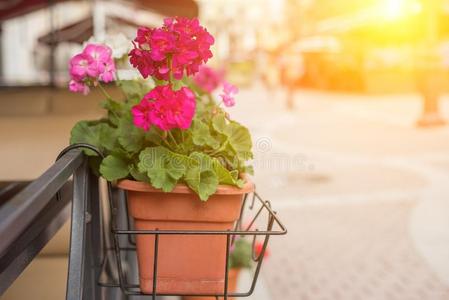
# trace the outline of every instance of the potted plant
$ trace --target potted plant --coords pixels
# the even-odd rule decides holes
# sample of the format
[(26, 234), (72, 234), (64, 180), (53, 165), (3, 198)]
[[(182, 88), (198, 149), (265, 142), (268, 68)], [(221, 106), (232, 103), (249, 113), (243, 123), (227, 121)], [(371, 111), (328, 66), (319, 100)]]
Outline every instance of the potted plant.
[[(212, 56), (210, 48), (215, 39), (194, 19), (176, 17), (165, 19), (162, 27), (151, 29), (144, 27), (138, 29), (136, 38), (132, 41), (133, 49), (128, 53), (131, 65), (138, 70), (141, 76), (131, 80), (120, 80), (116, 68), (117, 59), (112, 49), (103, 44), (89, 44), (70, 60), (70, 90), (86, 94), (93, 87), (98, 87), (105, 97), (102, 106), (107, 112), (106, 116), (98, 120), (78, 122), (71, 131), (71, 143), (88, 143), (94, 145), (106, 155), (102, 160), (92, 151), (86, 150), (93, 168), (98, 174), (127, 192), (129, 210), (137, 230), (231, 230), (239, 216), (243, 195), (254, 190), (253, 185), (244, 174), (251, 173), (251, 167), (246, 164), (253, 157), (251, 137), (248, 129), (230, 118), (224, 107), (235, 105), (234, 97), (238, 90), (235, 86), (221, 80), (222, 76), (203, 66)], [(206, 235), (162, 235), (159, 239), (157, 293), (188, 294), (223, 293), (226, 246), (226, 237)], [(153, 278), (154, 236), (138, 234), (136, 238), (140, 286), (143, 293), (151, 293)], [(120, 101), (109, 96), (103, 84), (113, 82), (123, 91), (124, 99)], [(212, 92), (222, 85), (223, 89), (218, 102)]]
[[(254, 262), (252, 256), (254, 251), (255, 256), (257, 257), (262, 253), (263, 244), (259, 242), (254, 245), (254, 250), (252, 247), (252, 243), (246, 239), (240, 237), (235, 240), (233, 245), (232, 245), (229, 257), (228, 289), (229, 294), (237, 291), (237, 287), (238, 279), (242, 269), (252, 269)], [(185, 296), (181, 299), (186, 300), (216, 300), (216, 297)], [(265, 256), (269, 255), (266, 248), (264, 255)], [(234, 300), (236, 297), (229, 297), (228, 300)], [(219, 297), (220, 300), (224, 298)]]

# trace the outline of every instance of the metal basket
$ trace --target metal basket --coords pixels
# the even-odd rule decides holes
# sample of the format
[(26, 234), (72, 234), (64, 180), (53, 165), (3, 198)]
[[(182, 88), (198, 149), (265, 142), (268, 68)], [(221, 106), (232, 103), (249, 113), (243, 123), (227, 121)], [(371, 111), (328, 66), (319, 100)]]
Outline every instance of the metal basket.
[[(127, 211), (127, 200), (126, 193), (118, 189), (110, 202), (111, 212), (111, 220), (112, 246), (108, 251), (103, 262), (102, 271), (98, 284), (104, 287), (119, 287), (127, 295), (135, 295), (151, 297), (155, 300), (157, 296), (206, 296), (227, 299), (231, 297), (246, 297), (251, 295), (255, 288), (269, 240), (271, 235), (283, 235), (287, 233), (287, 229), (278, 218), (276, 212), (272, 210), (270, 202), (261, 198), (257, 192), (245, 193), (239, 219), (235, 223), (234, 230), (221, 231), (211, 230), (135, 230), (132, 225), (133, 221)], [(226, 242), (223, 246), (226, 250), (225, 274), (223, 292), (219, 294), (190, 294), (186, 295), (157, 293), (158, 252), (159, 238), (162, 235), (226, 235)], [(252, 271), (252, 279), (250, 289), (246, 292), (232, 293), (228, 291), (229, 254), (232, 245), (238, 236), (252, 238), (253, 249), (252, 258), (256, 264)], [(154, 262), (153, 267), (152, 294), (146, 294), (142, 293), (137, 282), (136, 244), (135, 239), (136, 235), (154, 235)], [(259, 254), (255, 253), (254, 246), (258, 238), (262, 240), (263, 246)], [(242, 225), (245, 215), (251, 215), (248, 224)], [(108, 272), (115, 263), (117, 272)], [(118, 214), (121, 210), (125, 214)]]

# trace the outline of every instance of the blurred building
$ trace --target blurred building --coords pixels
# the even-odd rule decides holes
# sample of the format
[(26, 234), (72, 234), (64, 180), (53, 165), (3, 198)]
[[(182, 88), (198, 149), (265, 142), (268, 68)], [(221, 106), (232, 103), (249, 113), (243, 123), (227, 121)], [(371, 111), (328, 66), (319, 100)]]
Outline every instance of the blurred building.
[(154, 0), (116, 1), (54, 1), (40, 0), (22, 1), (3, 1), (0, 5), (1, 46), (0, 85), (5, 86), (30, 85), (45, 85), (51, 82), (54, 85), (65, 85), (67, 81), (67, 62), (72, 55), (80, 50), (82, 44), (93, 37), (98, 41), (104, 40), (107, 35), (123, 34), (131, 38), (135, 33), (136, 28), (140, 25), (152, 27), (161, 24), (163, 17), (169, 15), (179, 15), (194, 16), (198, 15), (198, 6), (192, 1), (168, 0), (163, 3)]
[[(362, 0), (340, 1), (318, 0), (311, 1), (289, 0), (291, 18), (297, 20), (294, 26), (297, 27), (295, 39), (290, 47), (304, 56), (306, 73), (299, 84), (320, 89), (373, 92), (410, 92), (416, 89), (415, 67), (420, 63), (416, 52), (423, 48), (427, 48), (429, 29), (427, 14), (428, 7), (432, 1), (408, 0)], [(444, 0), (435, 0), (435, 29), (433, 33), (438, 41), (438, 50), (441, 57), (442, 67), (447, 68), (447, 45), (449, 29), (448, 19), (449, 9), (449, 2)], [(334, 46), (329, 48), (332, 38)], [(313, 40), (315, 47), (309, 47)]]

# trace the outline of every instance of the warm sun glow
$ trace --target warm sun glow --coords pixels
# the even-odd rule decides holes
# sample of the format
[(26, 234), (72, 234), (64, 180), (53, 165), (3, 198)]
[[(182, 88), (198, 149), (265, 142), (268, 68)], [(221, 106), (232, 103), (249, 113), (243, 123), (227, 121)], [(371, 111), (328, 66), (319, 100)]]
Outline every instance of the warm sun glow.
[(386, 0), (385, 5), (386, 18), (391, 19), (391, 20), (396, 19), (402, 16), (404, 12), (405, 4), (405, 0)]
[(395, 20), (400, 18), (408, 14), (417, 14), (422, 10), (422, 6), (420, 1), (414, 0), (383, 0), (382, 6), (382, 10), (384, 13), (386, 18), (390, 20)]

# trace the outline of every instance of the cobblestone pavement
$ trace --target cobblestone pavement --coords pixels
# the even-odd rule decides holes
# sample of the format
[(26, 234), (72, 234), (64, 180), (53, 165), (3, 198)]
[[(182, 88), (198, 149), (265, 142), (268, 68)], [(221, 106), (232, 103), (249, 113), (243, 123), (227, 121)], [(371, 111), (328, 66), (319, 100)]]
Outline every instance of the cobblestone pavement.
[(290, 230), (288, 237), (283, 241), (274, 241), (271, 250), (273, 254), (265, 267), (265, 277), (273, 299), (342, 299), (346, 300), (367, 299), (449, 299), (449, 287), (441, 281), (414, 248), (414, 244), (408, 231), (408, 218), (417, 201), (409, 200), (387, 202), (373, 201), (369, 203), (340, 205), (309, 205), (294, 209), (282, 209), (280, 213)]
[[(389, 96), (362, 96), (301, 91), (296, 94), (296, 109), (292, 112), (285, 112), (282, 92), (265, 92), (261, 87), (242, 92), (237, 107), (230, 113), (248, 124), (254, 134), (256, 175), (255, 180), (259, 191), (272, 201), (290, 231), (286, 237), (273, 237), (271, 247), (271, 256), (264, 267), (264, 282), (273, 300), (328, 299), (387, 299), (419, 299), (428, 300), (449, 299), (449, 177), (449, 127), (430, 129), (417, 129), (414, 124), (420, 113), (420, 99), (413, 95)], [(449, 119), (449, 103), (446, 98), (442, 100), (444, 116)]]

